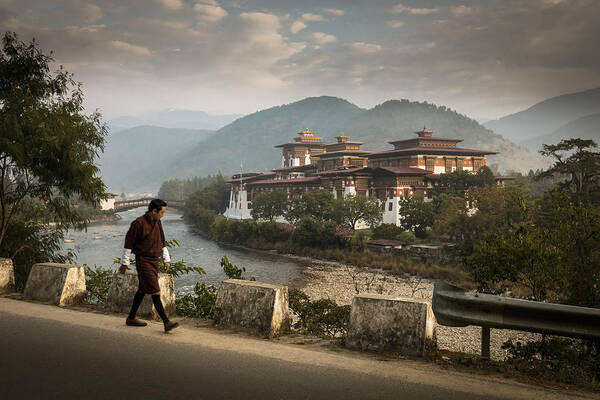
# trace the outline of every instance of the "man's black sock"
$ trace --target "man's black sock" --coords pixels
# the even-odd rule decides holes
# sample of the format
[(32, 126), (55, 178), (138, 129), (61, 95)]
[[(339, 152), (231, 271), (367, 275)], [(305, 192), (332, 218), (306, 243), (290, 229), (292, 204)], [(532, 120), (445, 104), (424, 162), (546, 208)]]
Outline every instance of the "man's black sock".
[(157, 312), (163, 321), (163, 323), (165, 323), (169, 322), (169, 319), (168, 319), (164, 310), (160, 295), (156, 294), (158, 295), (152, 295), (152, 299), (154, 304), (154, 306)]
[(136, 314), (140, 305), (141, 304), (144, 297), (144, 293), (143, 293), (138, 290), (135, 295), (134, 297), (132, 306), (129, 314), (128, 319), (133, 320), (136, 316)]

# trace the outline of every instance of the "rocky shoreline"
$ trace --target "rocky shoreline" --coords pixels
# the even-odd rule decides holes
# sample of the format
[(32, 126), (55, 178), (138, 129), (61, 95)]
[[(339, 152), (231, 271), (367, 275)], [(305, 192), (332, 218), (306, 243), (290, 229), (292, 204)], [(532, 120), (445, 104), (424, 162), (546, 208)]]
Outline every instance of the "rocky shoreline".
[[(375, 293), (403, 297), (412, 297), (431, 301), (433, 293), (433, 280), (406, 275), (400, 276), (381, 270), (367, 269), (331, 263), (326, 264), (315, 262), (305, 268), (302, 272), (302, 277), (291, 285), (302, 290), (313, 300), (327, 298), (335, 301), (341, 305), (351, 304), (353, 297), (358, 293)], [(480, 354), (481, 342), (481, 328), (473, 326), (456, 328), (437, 325), (437, 336), (438, 348), (474, 354)], [(502, 344), (510, 339), (524, 343), (528, 341), (539, 340), (542, 335), (519, 331), (492, 329), (490, 355), (493, 360), (503, 360), (506, 356), (507, 352), (501, 348)]]

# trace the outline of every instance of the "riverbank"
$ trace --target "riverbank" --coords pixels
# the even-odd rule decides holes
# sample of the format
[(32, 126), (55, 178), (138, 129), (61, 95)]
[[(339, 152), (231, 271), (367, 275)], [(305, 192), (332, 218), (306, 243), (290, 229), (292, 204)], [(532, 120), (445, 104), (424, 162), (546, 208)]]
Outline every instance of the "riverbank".
[(111, 215), (100, 215), (88, 220), (88, 226), (95, 225), (97, 225), (116, 222), (122, 219), (122, 218), (119, 214), (115, 213)]
[[(303, 269), (301, 278), (295, 286), (307, 294), (311, 300), (324, 299), (330, 299), (341, 305), (350, 305), (355, 294), (373, 293), (401, 297), (424, 299), (431, 302), (433, 291), (434, 281), (407, 274), (399, 275), (391, 273), (387, 271), (362, 268), (340, 264), (329, 263), (325, 264), (316, 262)], [(481, 328), (473, 326), (456, 328), (437, 325), (437, 332), (438, 348), (473, 354), (480, 354), (481, 344)], [(520, 341), (524, 343), (541, 339), (542, 335), (518, 331), (491, 329), (491, 359), (496, 360), (503, 360), (508, 353), (500, 347), (506, 340)]]

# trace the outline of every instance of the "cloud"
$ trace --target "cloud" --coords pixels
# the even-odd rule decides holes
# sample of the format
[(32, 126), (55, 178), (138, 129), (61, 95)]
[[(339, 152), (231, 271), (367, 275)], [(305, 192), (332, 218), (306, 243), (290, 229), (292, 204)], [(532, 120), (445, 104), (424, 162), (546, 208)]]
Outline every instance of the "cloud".
[(209, 22), (216, 22), (229, 15), (227, 11), (221, 7), (216, 1), (209, 1), (211, 2), (201, 3), (196, 3), (193, 7), (197, 14), (200, 19)]
[(475, 13), (475, 9), (473, 7), (469, 7), (464, 5), (460, 5), (460, 6), (450, 8), (450, 12), (455, 16), (459, 17), (469, 15)]
[(406, 13), (416, 15), (424, 15), (431, 14), (440, 12), (438, 8), (413, 8), (407, 7), (399, 3), (391, 8), (389, 11), (394, 14)]
[(405, 25), (404, 21), (398, 20), (389, 20), (388, 22), (387, 20), (387, 25), (391, 27), (392, 28), (399, 28)]
[(101, 25), (97, 25), (75, 26), (67, 26), (66, 25), (65, 30), (72, 33), (96, 33), (100, 31), (101, 30), (105, 30), (107, 26), (104, 24), (99, 24)]
[(340, 9), (326, 8), (322, 10), (323, 11), (330, 14), (338, 16), (341, 16), (345, 14), (345, 11)]
[(307, 26), (304, 22), (300, 21), (296, 21), (291, 25), (290, 30), (290, 32), (294, 34), (302, 30)]
[(319, 44), (323, 44), (336, 42), (337, 38), (333, 35), (320, 32), (313, 32), (311, 36), (313, 42)]
[(321, 15), (309, 13), (304, 13), (301, 17), (302, 20), (308, 22), (322, 21), (326, 21), (326, 19)]
[(152, 54), (148, 48), (131, 44), (123, 41), (118, 40), (114, 40), (110, 42), (113, 48), (135, 55), (140, 56), (149, 56)]
[(178, 10), (183, 8), (183, 4), (181, 0), (154, 0), (156, 3), (169, 10), (174, 11)]
[(380, 51), (381, 51), (382, 47), (383, 46), (375, 44), (360, 42), (355, 42), (353, 43), (345, 46), (348, 48), (360, 53), (376, 53)]

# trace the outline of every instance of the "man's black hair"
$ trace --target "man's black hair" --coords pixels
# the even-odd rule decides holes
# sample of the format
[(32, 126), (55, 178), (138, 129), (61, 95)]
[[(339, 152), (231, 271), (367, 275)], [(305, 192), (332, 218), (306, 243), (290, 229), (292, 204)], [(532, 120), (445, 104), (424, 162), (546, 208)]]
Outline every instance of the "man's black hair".
[(160, 211), (162, 208), (167, 206), (167, 203), (164, 201), (160, 199), (154, 199), (149, 203), (148, 207), (148, 211), (151, 212), (154, 210)]

